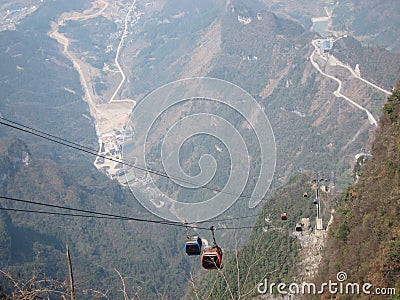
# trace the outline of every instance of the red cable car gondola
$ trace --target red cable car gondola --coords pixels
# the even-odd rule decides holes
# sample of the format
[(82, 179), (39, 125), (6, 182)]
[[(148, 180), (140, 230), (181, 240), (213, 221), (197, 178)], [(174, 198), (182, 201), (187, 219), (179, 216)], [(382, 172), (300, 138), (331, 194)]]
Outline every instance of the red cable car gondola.
[(287, 220), (287, 213), (282, 213), (280, 216), (281, 220)]
[(203, 252), (201, 257), (201, 261), (202, 267), (208, 270), (219, 269), (223, 268), (222, 262), (222, 258), (223, 254), (222, 250), (217, 244), (215, 239), (214, 230), (214, 226), (211, 226), (210, 229), (212, 231), (213, 241), (213, 246), (206, 246)]
[(201, 257), (201, 261), (202, 267), (209, 270), (216, 269), (221, 269), (222, 267), (222, 259), (223, 253), (221, 248), (217, 245), (213, 246), (206, 246), (204, 250)]

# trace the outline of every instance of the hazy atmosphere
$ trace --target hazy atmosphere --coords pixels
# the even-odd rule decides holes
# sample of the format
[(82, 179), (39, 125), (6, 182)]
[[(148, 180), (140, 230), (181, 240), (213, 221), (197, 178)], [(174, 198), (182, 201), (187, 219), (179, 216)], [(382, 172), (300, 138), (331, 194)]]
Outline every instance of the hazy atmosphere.
[(400, 2), (392, 0), (308, 0), (304, 1), (276, 0), (113, 1), (105, 0), (0, 0), (0, 299), (384, 299), (400, 299)]

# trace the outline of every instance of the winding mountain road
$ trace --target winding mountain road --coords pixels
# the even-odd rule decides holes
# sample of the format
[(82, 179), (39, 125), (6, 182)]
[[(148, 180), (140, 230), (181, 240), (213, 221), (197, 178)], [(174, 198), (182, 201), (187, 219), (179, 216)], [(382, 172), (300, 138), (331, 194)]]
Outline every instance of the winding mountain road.
[(386, 90), (367, 80), (363, 78), (358, 74), (349, 66), (344, 64), (335, 57), (332, 55), (330, 55), (330, 59), (329, 61), (331, 65), (335, 65), (340, 66), (349, 70), (354, 77), (360, 80), (378, 90), (388, 95), (391, 95), (392, 93)]
[(122, 86), (126, 80), (126, 76), (119, 62), (119, 60), (120, 52), (124, 44), (124, 41), (128, 33), (128, 22), (131, 14), (134, 9), (136, 2), (136, 0), (134, 0), (129, 9), (125, 17), (124, 24), (124, 30), (116, 52), (115, 63), (122, 77), (122, 79), (120, 83), (116, 89), (109, 102), (124, 101), (132, 102), (132, 103), (136, 104), (136, 100), (126, 99), (115, 99), (116, 96), (119, 92)]
[[(317, 41), (312, 41), (312, 44), (315, 48), (309, 58), (311, 63), (316, 70), (321, 74), (326, 77), (330, 78), (338, 83), (338, 87), (333, 93), (335, 97), (339, 97), (343, 98), (355, 107), (363, 111), (367, 114), (368, 118), (370, 124), (377, 127), (378, 125), (377, 121), (370, 111), (367, 109), (341, 93), (342, 85), (342, 81), (335, 77), (326, 73), (322, 70), (318, 64), (314, 59), (314, 55), (318, 55), (319, 51), (319, 47), (316, 42)], [(389, 95), (391, 95), (390, 91), (385, 90), (374, 84), (366, 80), (360, 76), (350, 67), (344, 64), (334, 57), (332, 56), (330, 59), (330, 64), (338, 66), (343, 67), (349, 70), (354, 77), (381, 91)]]

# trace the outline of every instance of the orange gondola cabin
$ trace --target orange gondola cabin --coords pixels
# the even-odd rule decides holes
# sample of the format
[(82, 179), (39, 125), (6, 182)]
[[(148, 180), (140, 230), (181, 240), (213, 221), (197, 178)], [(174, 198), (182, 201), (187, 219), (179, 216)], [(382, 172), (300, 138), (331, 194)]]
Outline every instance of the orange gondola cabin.
[(287, 220), (287, 213), (282, 213), (280, 217), (282, 221), (283, 220)]
[(201, 257), (201, 261), (202, 267), (209, 270), (216, 269), (222, 269), (222, 259), (223, 253), (221, 248), (217, 245), (213, 246), (209, 246), (205, 247)]

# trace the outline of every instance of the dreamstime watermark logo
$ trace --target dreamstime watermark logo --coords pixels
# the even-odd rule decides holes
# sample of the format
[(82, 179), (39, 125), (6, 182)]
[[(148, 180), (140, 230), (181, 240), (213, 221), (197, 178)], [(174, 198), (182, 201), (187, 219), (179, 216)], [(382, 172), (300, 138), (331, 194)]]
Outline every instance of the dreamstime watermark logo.
[[(276, 147), (273, 131), (264, 110), (252, 96), (240, 87), (224, 80), (204, 77), (195, 77), (172, 82), (158, 88), (149, 94), (136, 105), (125, 128), (123, 159), (135, 165), (124, 166), (126, 181), (137, 200), (149, 211), (166, 220), (196, 222), (208, 220), (224, 212), (238, 200), (250, 183), (252, 192), (242, 200), (248, 201), (248, 207), (253, 208), (262, 200), (269, 188), (275, 171), (276, 155)], [(222, 187), (219, 178), (225, 178)], [(206, 195), (204, 200), (199, 193)], [(178, 201), (179, 197), (187, 199)]]
[(314, 295), (327, 293), (334, 294), (349, 294), (358, 295), (362, 294), (369, 295), (396, 295), (396, 288), (374, 288), (371, 283), (364, 283), (344, 282), (348, 280), (346, 272), (337, 272), (336, 281), (329, 280), (327, 283), (323, 283), (318, 286), (313, 283), (292, 283), (288, 284), (284, 283), (268, 283), (268, 281), (265, 277), (264, 281), (259, 283), (257, 287), (258, 294), (276, 294), (288, 295), (286, 294), (296, 295), (300, 294), (307, 295)]

